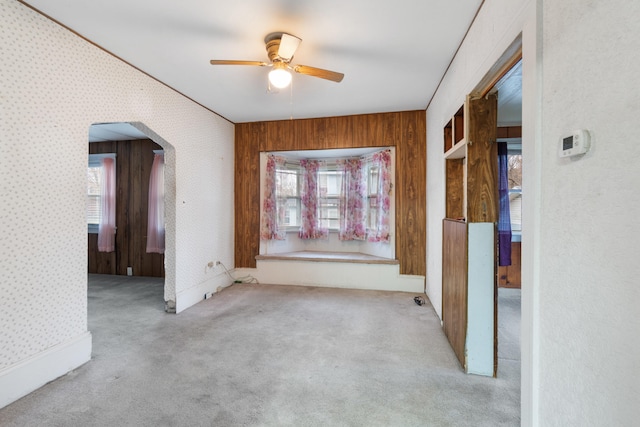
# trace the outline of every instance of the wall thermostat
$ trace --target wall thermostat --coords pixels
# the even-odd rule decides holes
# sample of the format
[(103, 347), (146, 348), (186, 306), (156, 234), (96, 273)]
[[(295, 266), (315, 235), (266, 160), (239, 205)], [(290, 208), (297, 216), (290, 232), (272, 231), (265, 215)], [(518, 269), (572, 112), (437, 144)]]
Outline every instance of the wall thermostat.
[(590, 149), (590, 135), (588, 130), (584, 129), (582, 130), (577, 130), (560, 138), (559, 155), (562, 158), (585, 154)]

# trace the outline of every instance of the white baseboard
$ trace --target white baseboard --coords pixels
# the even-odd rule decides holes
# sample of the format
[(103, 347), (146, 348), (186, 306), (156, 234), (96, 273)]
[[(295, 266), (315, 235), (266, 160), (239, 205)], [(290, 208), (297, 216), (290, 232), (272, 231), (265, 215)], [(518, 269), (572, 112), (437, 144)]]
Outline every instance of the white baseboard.
[(208, 280), (185, 290), (176, 293), (176, 313), (178, 313), (205, 299), (204, 298), (205, 294), (210, 293), (212, 294), (217, 292), (220, 287), (224, 288), (230, 285), (231, 280), (226, 273), (221, 273)]
[(91, 359), (92, 337), (90, 332), (86, 332), (66, 342), (57, 345), (6, 368), (0, 371), (0, 408), (4, 407), (50, 382), (79, 367)]

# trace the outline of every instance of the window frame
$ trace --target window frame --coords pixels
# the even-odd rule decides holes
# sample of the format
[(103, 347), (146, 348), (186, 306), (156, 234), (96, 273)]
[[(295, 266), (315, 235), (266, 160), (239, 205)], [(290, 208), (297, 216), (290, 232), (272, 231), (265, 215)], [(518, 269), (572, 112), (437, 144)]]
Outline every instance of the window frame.
[[(297, 178), (296, 197), (283, 197), (278, 194), (278, 188), (276, 188), (276, 198), (279, 204), (282, 199), (291, 200), (296, 200), (296, 223), (293, 225), (287, 225), (280, 222), (280, 216), (278, 219), (278, 227), (286, 232), (299, 232), (301, 221), (301, 205), (302, 203), (300, 195), (302, 175), (302, 170), (299, 165), (299, 160), (295, 159), (287, 158), (283, 166), (276, 167), (276, 173), (284, 170), (289, 171), (295, 171)], [(377, 227), (372, 221), (378, 219), (372, 217), (372, 213), (378, 211), (371, 208), (377, 206), (372, 202), (377, 201), (378, 194), (378, 178), (373, 186), (373, 176), (372, 172), (377, 172), (378, 168), (373, 165), (371, 159), (365, 159), (365, 165), (367, 177), (367, 198), (366, 227), (368, 231)], [(335, 226), (331, 227), (329, 222), (326, 227), (330, 233), (338, 233), (340, 228), (340, 212), (342, 175), (337, 189), (339, 192), (335, 194), (331, 194), (330, 200), (336, 200), (337, 218), (325, 218), (321, 212), (318, 216), (319, 221), (327, 220), (336, 222)], [(333, 158), (326, 162), (319, 170), (319, 174), (328, 172), (342, 174), (339, 165), (340, 161), (348, 159), (353, 157), (346, 156)]]
[[(324, 226), (321, 222), (325, 220), (329, 222), (325, 227), (331, 232), (339, 232), (340, 226), (340, 215), (341, 209), (340, 205), (341, 201), (341, 192), (343, 173), (339, 168), (337, 163), (327, 163), (325, 166), (321, 167), (318, 173), (331, 174), (335, 174), (336, 176), (340, 176), (339, 182), (337, 186), (337, 193), (328, 193), (322, 197), (319, 205), (320, 212), (318, 216), (318, 221), (320, 221), (320, 227)], [(325, 208), (322, 204), (322, 200), (335, 200), (335, 208), (337, 212), (337, 218), (324, 217), (322, 213), (323, 208), (328, 210), (334, 208), (327, 205)], [(338, 221), (335, 227), (330, 226), (331, 221)], [(318, 175), (318, 181), (320, 181), (320, 177)]]
[[(291, 171), (295, 172), (296, 178), (296, 195), (292, 197), (290, 196), (283, 197), (278, 194), (278, 187), (276, 187), (276, 199), (280, 206), (281, 200), (285, 200), (284, 206), (286, 206), (290, 200), (294, 200), (296, 205), (296, 223), (293, 225), (284, 224), (280, 222), (280, 215), (278, 215), (278, 227), (286, 232), (292, 232), (296, 231), (300, 228), (301, 214), (301, 199), (300, 195), (301, 185), (301, 170), (299, 165), (289, 160), (287, 160), (283, 166), (278, 166), (276, 169), (276, 175), (281, 171)], [(283, 218), (287, 215), (283, 214)]]
[[(378, 209), (377, 211), (379, 176), (379, 166), (372, 166), (372, 162), (367, 162), (366, 167), (368, 189), (367, 187), (367, 213), (366, 224), (367, 234), (371, 230), (377, 228), (377, 217)], [(375, 184), (375, 190), (373, 183), (374, 183), (373, 174), (374, 168), (376, 177)], [(372, 214), (375, 214), (375, 223), (372, 224), (373, 216)]]
[[(521, 142), (511, 143), (511, 142), (506, 145), (508, 146), (507, 155), (508, 159), (512, 156), (520, 156), (522, 159), (522, 147)], [(522, 186), (517, 186), (511, 187), (511, 184), (508, 191), (510, 203), (510, 209), (512, 209), (511, 204), (513, 199), (518, 198), (522, 199)], [(514, 217), (515, 216), (511, 215), (511, 228), (512, 232), (520, 233), (522, 231), (522, 227), (521, 216), (522, 216), (521, 205), (520, 206), (520, 223), (514, 223)], [(522, 167), (522, 161), (520, 161), (520, 170)], [(509, 173), (511, 170), (509, 168)]]
[[(107, 158), (112, 158), (114, 161), (114, 168), (116, 165), (116, 153), (102, 153), (98, 154), (88, 154), (87, 179), (87, 188), (86, 211), (86, 218), (88, 234), (99, 234), (99, 227), (101, 211), (102, 171), (100, 173), (101, 175), (99, 185), (99, 194), (89, 194), (89, 187), (88, 178), (89, 168), (102, 168), (102, 159)], [(98, 196), (98, 223), (89, 222), (89, 208), (90, 204), (89, 199), (92, 196)]]

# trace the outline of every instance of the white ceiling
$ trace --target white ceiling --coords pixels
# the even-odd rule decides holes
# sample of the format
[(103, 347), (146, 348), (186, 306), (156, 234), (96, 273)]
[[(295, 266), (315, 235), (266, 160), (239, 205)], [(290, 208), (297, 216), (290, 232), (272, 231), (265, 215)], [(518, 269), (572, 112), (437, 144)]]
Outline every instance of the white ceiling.
[(89, 129), (89, 142), (119, 141), (126, 140), (148, 139), (148, 136), (128, 123), (99, 123), (91, 125)]
[(521, 125), (522, 121), (522, 61), (518, 61), (495, 85), (492, 91), (497, 91), (498, 95), (498, 126), (508, 126)]
[[(99, 46), (234, 123), (295, 118), (304, 118), (425, 109), (430, 100), (483, 0), (384, 0), (229, 0), (225, 1), (205, 0), (160, 1), (152, 0), (22, 0), (27, 4)], [(341, 83), (295, 74), (292, 88), (276, 94), (267, 92), (267, 67), (213, 66), (208, 63), (211, 58), (268, 61), (263, 38), (273, 31), (285, 31), (303, 39), (292, 62), (341, 72), (346, 75)]]

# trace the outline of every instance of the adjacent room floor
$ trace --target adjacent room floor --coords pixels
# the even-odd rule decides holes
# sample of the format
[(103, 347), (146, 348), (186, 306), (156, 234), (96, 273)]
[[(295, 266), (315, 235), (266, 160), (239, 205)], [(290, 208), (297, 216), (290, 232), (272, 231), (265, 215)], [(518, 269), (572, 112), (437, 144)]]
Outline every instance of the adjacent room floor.
[[(418, 306), (409, 293), (283, 286), (237, 284), (177, 315), (163, 312), (163, 279), (92, 275), (89, 279), (89, 329), (93, 336), (93, 357), (90, 362), (0, 411), (0, 426), (231, 426), (244, 425), (283, 426), (516, 426), (520, 424), (520, 363), (518, 338), (511, 335), (519, 333), (519, 292), (506, 295), (511, 308), (499, 310), (501, 320), (510, 326), (500, 329), (499, 338), (507, 344), (500, 351), (498, 379), (464, 374), (442, 331), (440, 321), (430, 305)], [(517, 328), (507, 318), (517, 305)]]

